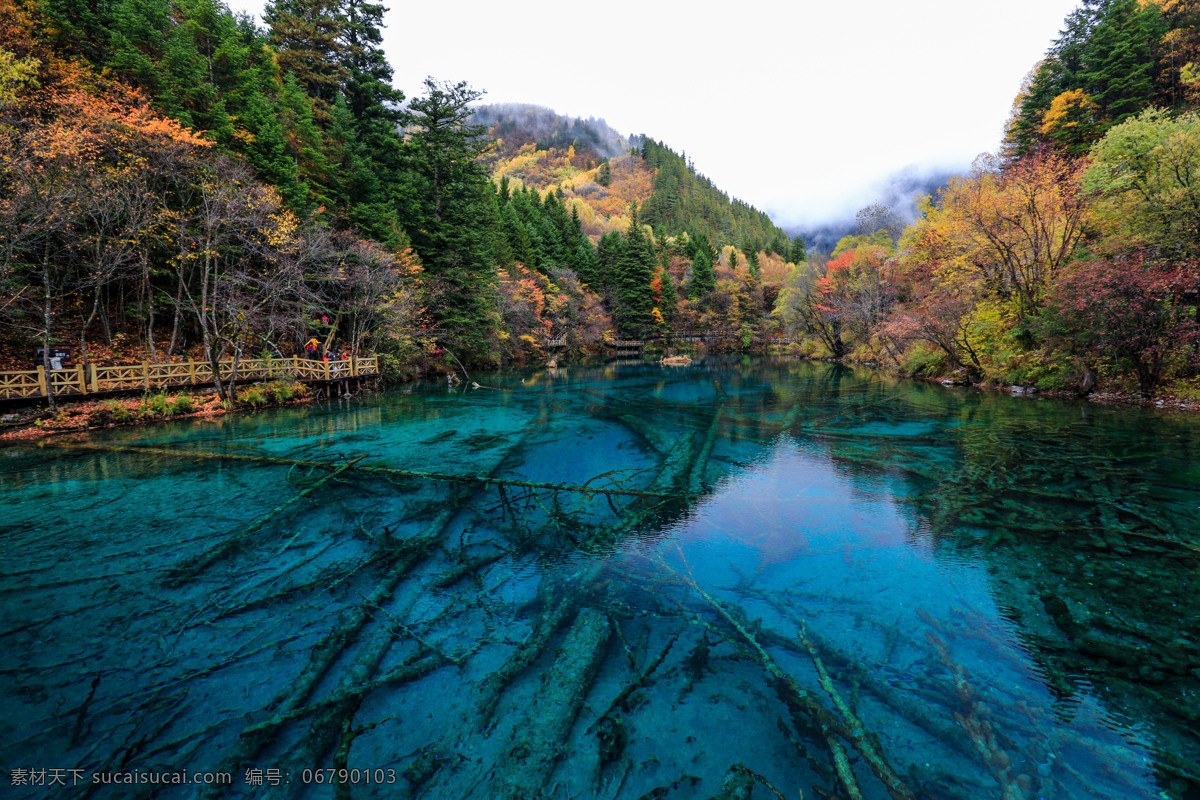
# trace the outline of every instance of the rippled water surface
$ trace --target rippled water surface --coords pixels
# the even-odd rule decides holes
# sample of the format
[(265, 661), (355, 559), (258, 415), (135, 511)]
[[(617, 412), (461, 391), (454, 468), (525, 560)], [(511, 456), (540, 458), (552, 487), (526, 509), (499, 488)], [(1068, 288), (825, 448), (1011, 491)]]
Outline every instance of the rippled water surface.
[(107, 433), (0, 450), (0, 796), (10, 797), (625, 798), (632, 800), (707, 798), (1198, 798), (1200, 786), (1200, 419), (903, 382), (842, 366), (738, 357), (673, 368), (636, 363), (472, 376), (483, 386), (463, 391), (430, 384), (351, 401)]

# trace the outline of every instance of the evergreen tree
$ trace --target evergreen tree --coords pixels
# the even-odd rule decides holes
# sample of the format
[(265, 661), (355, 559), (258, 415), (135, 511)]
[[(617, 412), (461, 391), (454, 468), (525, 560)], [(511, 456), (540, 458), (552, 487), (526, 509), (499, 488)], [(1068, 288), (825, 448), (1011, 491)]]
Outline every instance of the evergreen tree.
[(576, 244), (575, 248), (570, 259), (569, 264), (581, 281), (591, 287), (593, 292), (599, 291), (598, 283), (599, 261), (597, 250), (588, 242), (581, 242)]
[[(521, 263), (530, 267), (535, 258), (532, 254), (532, 244), (526, 228), (517, 211), (514, 203), (508, 202), (501, 205), (500, 212), (501, 230), (509, 249), (513, 261)], [(506, 264), (502, 259), (499, 263)]]
[(344, 64), (344, 37), (346, 22), (336, 0), (274, 0), (266, 5), (263, 16), (271, 31), (271, 40), (277, 49), (280, 68), (284, 73), (294, 75), (309, 96), (315, 100), (315, 114), (319, 122), (326, 122), (330, 111), (342, 86), (350, 75)]
[(1116, 125), (1151, 105), (1155, 91), (1154, 79), (1156, 65), (1152, 47), (1164, 33), (1159, 8), (1152, 3), (1143, 5), (1136, 0), (1111, 0), (1105, 6), (1083, 48), (1081, 86), (1104, 111), (1109, 125)]
[(307, 205), (308, 188), (298, 177), (297, 165), (291, 155), (278, 118), (261, 94), (251, 96), (243, 122), (253, 138), (245, 147), (246, 158), (264, 180), (277, 187), (288, 206), (297, 211), (303, 211)]
[(104, 64), (110, 52), (110, 27), (118, 0), (42, 0), (37, 4), (40, 12), (51, 24), (45, 26), (45, 36), (58, 52), (66, 54), (79, 54), (98, 67)]
[(688, 296), (694, 301), (702, 301), (716, 289), (715, 276), (713, 266), (716, 259), (716, 254), (706, 237), (693, 237), (691, 276), (688, 285)]
[(646, 238), (642, 229), (638, 207), (635, 202), (632, 210), (630, 226), (623, 240), (617, 264), (617, 295), (619, 302), (615, 311), (616, 320), (622, 331), (630, 335), (641, 335), (652, 329), (654, 325), (652, 314), (654, 303), (653, 289), (651, 284), (654, 276), (655, 260), (652, 245)]
[(485, 147), (482, 127), (468, 124), (470, 105), (483, 94), (470, 88), (465, 82), (440, 84), (427, 77), (424, 96), (411, 102), (413, 125), (407, 145), (407, 181), (412, 189), (406, 222), (413, 245), (420, 257), (430, 286), (429, 311), (438, 325), (449, 331), (447, 341), (459, 358), (494, 362), (496, 334), (499, 320), (496, 299), (498, 285), (492, 243), (498, 222), (495, 218), (494, 192), (487, 174), (477, 159)]
[(805, 242), (801, 236), (797, 236), (793, 240), (790, 248), (787, 254), (787, 258), (791, 263), (796, 264), (804, 263), (807, 259), (807, 252)]
[(121, 0), (115, 5), (109, 24), (109, 53), (105, 66), (133, 85), (145, 90), (163, 110), (170, 113), (173, 97), (164, 105), (165, 77), (160, 69), (170, 20), (167, 0)]
[(664, 243), (659, 249), (660, 268), (658, 277), (661, 285), (660, 294), (661, 298), (660, 311), (669, 318), (675, 311), (678, 300), (677, 292), (670, 274), (670, 252)]
[(394, 125), (402, 120), (398, 105), (404, 101), (403, 93), (392, 87), (393, 71), (382, 50), (382, 17), (387, 10), (383, 5), (362, 0), (343, 0), (344, 21), (340, 34), (340, 49), (347, 74), (345, 90), (350, 111), (361, 126), (374, 118)]
[(597, 247), (597, 268), (592, 285), (593, 290), (599, 294), (606, 294), (615, 289), (617, 282), (618, 262), (623, 248), (621, 234), (615, 230), (602, 235)]
[(360, 134), (360, 125), (353, 115), (345, 96), (339, 95), (330, 115), (326, 156), (330, 166), (328, 183), (331, 195), (337, 204), (339, 224), (350, 226), (391, 247), (399, 246), (401, 228), (395, 206), (389, 191), (389, 185), (395, 170), (384, 170), (373, 156), (374, 152)]
[(601, 163), (601, 164), (598, 170), (597, 177), (597, 183), (602, 186), (607, 187), (611, 185), (611, 167), (607, 158)]
[(297, 166), (299, 178), (309, 186), (310, 193), (309, 204), (316, 206), (335, 206), (335, 200), (331, 198), (325, 187), (329, 177), (325, 152), (325, 138), (315, 121), (314, 102), (304, 91), (295, 76), (288, 75), (283, 79), (279, 97), (278, 114), (281, 126), (289, 145), (289, 151)]

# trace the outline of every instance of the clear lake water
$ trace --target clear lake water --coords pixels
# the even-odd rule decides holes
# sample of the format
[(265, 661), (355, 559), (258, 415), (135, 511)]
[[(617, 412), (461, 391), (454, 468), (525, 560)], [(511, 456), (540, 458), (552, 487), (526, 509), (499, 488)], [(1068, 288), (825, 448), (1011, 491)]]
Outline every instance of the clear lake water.
[(471, 375), (478, 388), (427, 382), (342, 401), (101, 432), (0, 449), (0, 798), (607, 798), (627, 800), (881, 798), (1052, 800), (1200, 797), (1200, 419), (1139, 408), (1118, 408), (899, 380), (869, 369), (768, 357), (708, 357), (682, 368), (635, 361)]

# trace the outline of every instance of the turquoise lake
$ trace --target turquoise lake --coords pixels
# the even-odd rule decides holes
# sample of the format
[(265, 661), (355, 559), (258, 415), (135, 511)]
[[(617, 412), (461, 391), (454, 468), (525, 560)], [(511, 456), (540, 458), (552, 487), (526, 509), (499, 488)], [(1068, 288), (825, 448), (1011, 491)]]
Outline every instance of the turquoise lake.
[(619, 798), (633, 800), (928, 798), (951, 800), (1200, 799), (1200, 418), (911, 382), (844, 365), (740, 356), (704, 358), (685, 368), (638, 361), (473, 375), (466, 388), (430, 382), (344, 401), (96, 433), (0, 449), (0, 798)]

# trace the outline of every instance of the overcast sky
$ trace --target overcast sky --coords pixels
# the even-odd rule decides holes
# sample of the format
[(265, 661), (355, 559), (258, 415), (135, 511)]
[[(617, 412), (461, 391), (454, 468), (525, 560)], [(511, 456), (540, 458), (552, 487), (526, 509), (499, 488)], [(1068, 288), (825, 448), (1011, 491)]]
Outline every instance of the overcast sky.
[[(843, 216), (876, 199), (878, 181), (908, 165), (966, 167), (980, 152), (996, 150), (1020, 81), (1050, 45), (1077, 0), (823, 0), (735, 0), (720, 4), (645, 2), (615, 5), (564, 0), (391, 2), (384, 44), (398, 87), (410, 96), (419, 93), (423, 79), (464, 80), (487, 92), (484, 101), (533, 103), (567, 115), (602, 118), (623, 134), (645, 133), (688, 155), (720, 188), (769, 213), (784, 226), (812, 224)], [(261, 15), (262, 1), (231, 0), (231, 8)]]

